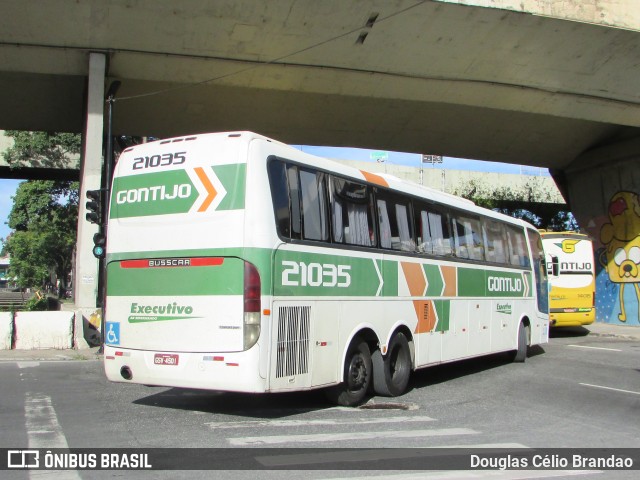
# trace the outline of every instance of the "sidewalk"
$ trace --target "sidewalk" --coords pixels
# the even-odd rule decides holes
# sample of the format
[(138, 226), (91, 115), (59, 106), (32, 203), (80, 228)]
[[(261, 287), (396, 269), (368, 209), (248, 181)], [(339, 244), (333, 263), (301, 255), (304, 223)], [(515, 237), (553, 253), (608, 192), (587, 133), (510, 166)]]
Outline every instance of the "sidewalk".
[(98, 346), (93, 348), (80, 350), (70, 349), (46, 349), (24, 350), (0, 350), (0, 362), (13, 361), (57, 361), (80, 360), (102, 360), (102, 355), (97, 354)]
[(598, 322), (581, 328), (589, 329), (589, 335), (605, 337), (611, 337), (632, 340), (640, 340), (640, 326), (622, 325)]
[[(102, 360), (102, 355), (98, 354), (98, 347), (94, 347), (90, 349), (75, 350), (71, 349), (62, 350), (58, 349), (22, 350), (0, 350), (0, 362), (7, 361), (55, 361), (84, 360), (88, 361), (95, 360)], [(568, 336), (572, 335), (581, 336), (585, 336), (585, 330), (587, 330), (589, 336), (600, 337), (618, 338), (622, 340), (631, 340), (640, 341), (640, 326), (617, 325), (604, 323), (596, 323), (583, 327), (569, 327), (556, 331), (556, 336)], [(552, 332), (552, 340), (554, 335)]]

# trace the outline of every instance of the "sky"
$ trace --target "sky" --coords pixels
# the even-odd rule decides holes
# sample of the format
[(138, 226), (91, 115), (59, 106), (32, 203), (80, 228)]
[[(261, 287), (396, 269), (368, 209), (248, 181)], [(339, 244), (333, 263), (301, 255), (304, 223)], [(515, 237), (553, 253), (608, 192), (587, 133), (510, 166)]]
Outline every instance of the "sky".
[[(370, 161), (374, 162), (382, 154), (386, 154), (385, 162), (393, 164), (419, 167), (421, 162), (421, 155), (415, 154), (389, 151), (383, 152), (374, 150), (338, 147), (325, 147), (294, 145), (297, 149), (313, 155), (335, 159)], [(475, 160), (471, 160), (448, 157), (443, 157), (443, 162), (439, 164), (425, 164), (425, 168), (455, 170), (536, 175), (549, 176), (548, 170), (539, 168)], [(21, 180), (0, 179), (0, 240), (9, 236), (10, 230), (6, 223), (13, 204), (12, 199)]]
[[(549, 175), (548, 170), (543, 168), (524, 166), (494, 162), (447, 157), (443, 157), (443, 164), (425, 164), (426, 168), (453, 170), (464, 170), (486, 172), (537, 175)], [(294, 145), (294, 147), (311, 154), (334, 159), (369, 161), (376, 161), (370, 157), (380, 151), (364, 149), (337, 147), (322, 147)], [(418, 167), (421, 162), (421, 155), (417, 154), (387, 151), (387, 163)]]
[(10, 231), (10, 230), (6, 223), (13, 204), (12, 198), (15, 194), (17, 188), (21, 180), (16, 180), (0, 179), (0, 239), (6, 238)]

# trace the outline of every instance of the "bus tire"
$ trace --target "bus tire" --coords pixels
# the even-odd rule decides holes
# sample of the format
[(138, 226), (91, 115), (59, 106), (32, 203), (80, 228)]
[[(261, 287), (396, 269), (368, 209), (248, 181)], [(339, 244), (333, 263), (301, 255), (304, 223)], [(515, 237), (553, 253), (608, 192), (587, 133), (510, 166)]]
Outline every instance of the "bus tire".
[(350, 346), (345, 359), (344, 372), (344, 381), (337, 385), (329, 388), (325, 390), (326, 397), (333, 403), (343, 406), (356, 406), (362, 403), (366, 396), (372, 381), (372, 363), (370, 350), (366, 342), (360, 339), (354, 339)]
[(517, 363), (521, 363), (525, 362), (527, 354), (528, 342), (528, 336), (529, 338), (528, 329), (530, 328), (523, 323), (521, 323), (519, 327), (518, 336), (518, 346), (516, 351), (512, 352), (512, 361)]
[(411, 373), (411, 355), (408, 341), (404, 333), (398, 332), (392, 339), (389, 345), (387, 355), (383, 357), (380, 351), (376, 350), (373, 355), (373, 369), (374, 373), (373, 384), (374, 390), (378, 395), (385, 396), (400, 396), (406, 391)]

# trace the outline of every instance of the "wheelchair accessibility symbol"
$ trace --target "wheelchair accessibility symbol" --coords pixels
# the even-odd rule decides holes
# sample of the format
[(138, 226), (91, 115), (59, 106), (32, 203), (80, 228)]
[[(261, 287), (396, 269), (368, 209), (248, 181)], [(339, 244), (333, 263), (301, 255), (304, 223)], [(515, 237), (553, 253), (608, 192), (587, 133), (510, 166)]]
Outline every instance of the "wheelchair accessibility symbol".
[(106, 322), (106, 343), (110, 345), (120, 345), (120, 322)]

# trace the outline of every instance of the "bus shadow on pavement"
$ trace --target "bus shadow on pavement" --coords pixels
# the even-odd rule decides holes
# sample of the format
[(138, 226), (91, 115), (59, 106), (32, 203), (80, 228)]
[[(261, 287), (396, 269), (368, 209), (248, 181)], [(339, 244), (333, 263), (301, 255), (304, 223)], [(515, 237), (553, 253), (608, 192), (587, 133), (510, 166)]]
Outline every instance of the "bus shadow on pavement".
[[(257, 394), (213, 391), (159, 387), (140, 387), (148, 389), (162, 388), (162, 391), (138, 399), (132, 402), (139, 405), (188, 411), (262, 419), (276, 419), (334, 408), (336, 407), (327, 401), (322, 390), (295, 392)], [(413, 390), (451, 381), (477, 373), (507, 366), (512, 363), (508, 354), (500, 353), (420, 369), (412, 374), (406, 394)], [(390, 406), (403, 402), (403, 396), (393, 398), (368, 395), (367, 401), (373, 400), (376, 407), (383, 407), (390, 402)], [(540, 345), (535, 345), (528, 348), (528, 359), (546, 353)], [(359, 408), (371, 408), (370, 402)]]
[(328, 403), (321, 390), (317, 390), (306, 392), (256, 394), (246, 393), (222, 392), (175, 388), (170, 389), (135, 400), (133, 404), (155, 407), (216, 414), (222, 414), (245, 417), (269, 419), (285, 418), (289, 416), (327, 409), (335, 406)]
[[(478, 373), (488, 371), (497, 368), (505, 367), (513, 363), (508, 353), (498, 353), (481, 357), (473, 358), (439, 365), (419, 370), (415, 372), (410, 383), (410, 387), (408, 391), (415, 389), (419, 389), (451, 381)], [(527, 359), (546, 353), (545, 350), (539, 345), (536, 345), (528, 347)]]
[(568, 327), (554, 328), (550, 328), (549, 333), (550, 338), (563, 338), (580, 337), (589, 335), (590, 331), (582, 326), (578, 326), (576, 327)]

